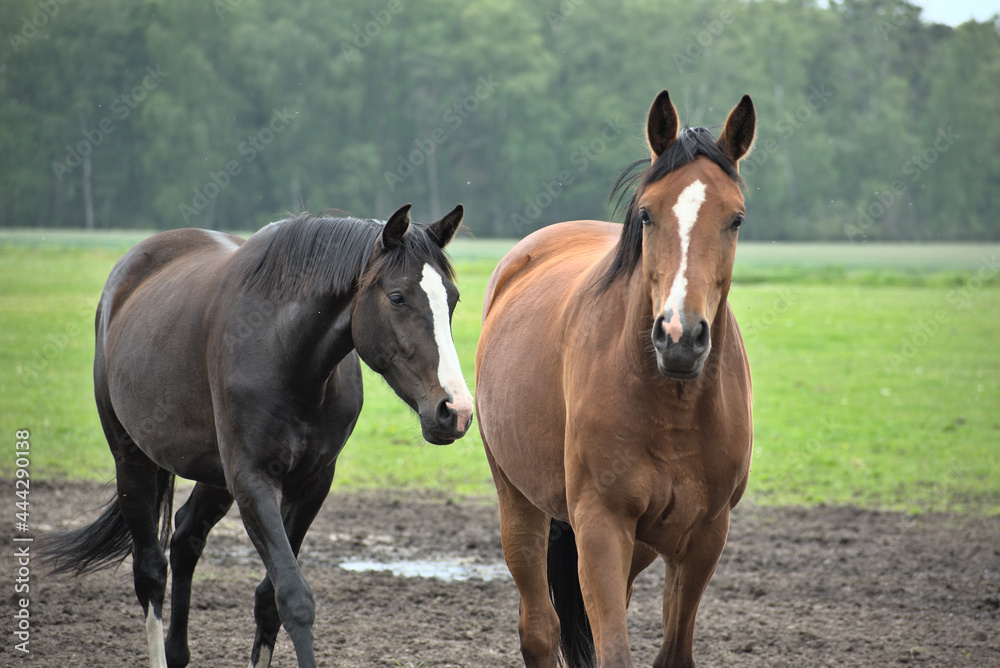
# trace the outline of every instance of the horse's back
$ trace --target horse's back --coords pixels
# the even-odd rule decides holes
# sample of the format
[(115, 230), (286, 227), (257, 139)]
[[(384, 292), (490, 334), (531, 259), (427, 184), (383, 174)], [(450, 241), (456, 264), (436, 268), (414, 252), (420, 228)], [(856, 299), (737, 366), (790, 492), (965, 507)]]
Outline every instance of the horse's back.
[[(242, 245), (243, 239), (212, 231), (196, 229), (180, 229), (160, 233), (147, 238), (128, 251), (111, 271), (100, 300), (96, 325), (97, 347), (108, 356), (107, 363), (115, 363), (115, 355), (153, 357), (166, 351), (160, 346), (165, 343), (168, 348), (189, 346), (200, 336), (204, 335), (210, 301), (217, 295), (233, 252)], [(185, 334), (186, 341), (179, 340), (178, 333)]]
[(544, 349), (548, 346), (559, 346), (563, 334), (560, 330), (565, 320), (558, 315), (572, 306), (573, 295), (589, 288), (598, 274), (602, 260), (614, 246), (620, 226), (594, 221), (575, 221), (548, 226), (524, 238), (504, 256), (490, 277), (485, 294), (483, 312), (483, 326), (477, 358), (477, 368), (483, 352), (493, 347)]
[(544, 227), (521, 240), (500, 261), (490, 277), (485, 294), (483, 313), (484, 323), (496, 297), (508, 286), (522, 279), (529, 281), (554, 275), (579, 276), (587, 270), (616, 243), (621, 227), (614, 224), (596, 221), (572, 221)]
[(238, 249), (245, 240), (238, 237), (214, 231), (189, 228), (168, 231), (152, 235), (129, 250), (115, 266), (106, 283), (101, 303), (106, 318), (110, 320), (133, 293), (145, 280), (184, 259), (216, 253), (226, 253)]

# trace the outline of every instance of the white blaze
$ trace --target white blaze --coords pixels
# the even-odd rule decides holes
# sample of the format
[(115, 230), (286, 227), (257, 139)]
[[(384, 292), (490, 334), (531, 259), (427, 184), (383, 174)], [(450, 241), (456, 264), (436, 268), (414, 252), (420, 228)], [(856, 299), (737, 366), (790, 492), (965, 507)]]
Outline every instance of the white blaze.
[(473, 402), (463, 376), (451, 332), (447, 295), (442, 276), (430, 263), (425, 263), (420, 284), (428, 298), (432, 314), (434, 335), (439, 357), (438, 374), (440, 385), (453, 396), (450, 406), (458, 412), (458, 427), (465, 429), (472, 417)]
[(165, 656), (164, 637), (162, 620), (153, 613), (153, 606), (151, 602), (148, 606), (148, 613), (146, 617), (146, 627), (150, 661), (151, 668), (167, 668), (167, 664)]
[(672, 209), (678, 223), (681, 257), (679, 266), (662, 311), (668, 309), (672, 310), (671, 319), (662, 324), (675, 343), (680, 339), (682, 332), (680, 317), (686, 295), (687, 279), (686, 274), (691, 231), (697, 219), (700, 208), (705, 199), (706, 189), (704, 182), (697, 180), (687, 186), (681, 193)]

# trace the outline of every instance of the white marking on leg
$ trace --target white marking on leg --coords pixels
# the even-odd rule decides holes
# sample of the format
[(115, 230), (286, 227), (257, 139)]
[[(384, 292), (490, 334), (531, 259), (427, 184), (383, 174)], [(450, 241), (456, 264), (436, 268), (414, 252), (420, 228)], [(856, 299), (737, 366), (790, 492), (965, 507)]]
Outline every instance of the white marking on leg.
[(148, 606), (148, 612), (146, 618), (146, 628), (149, 651), (150, 663), (151, 668), (167, 668), (165, 653), (164, 637), (162, 620), (154, 614), (151, 602)]
[(262, 645), (257, 663), (250, 663), (248, 668), (269, 668), (272, 656), (272, 649), (265, 645)]
[(438, 374), (440, 385), (452, 395), (452, 402), (448, 405), (458, 413), (458, 426), (464, 430), (472, 419), (473, 401), (464, 379), (451, 333), (447, 294), (441, 274), (430, 263), (425, 263), (420, 286), (427, 295), (432, 313), (434, 335), (439, 355)]
[(705, 199), (706, 187), (699, 179), (687, 186), (680, 194), (673, 208), (673, 212), (678, 223), (681, 257), (680, 263), (661, 313), (668, 308), (672, 311), (670, 320), (663, 322), (664, 330), (675, 343), (681, 338), (683, 328), (680, 317), (686, 295), (687, 279), (686, 274), (691, 231), (697, 219), (700, 208)]

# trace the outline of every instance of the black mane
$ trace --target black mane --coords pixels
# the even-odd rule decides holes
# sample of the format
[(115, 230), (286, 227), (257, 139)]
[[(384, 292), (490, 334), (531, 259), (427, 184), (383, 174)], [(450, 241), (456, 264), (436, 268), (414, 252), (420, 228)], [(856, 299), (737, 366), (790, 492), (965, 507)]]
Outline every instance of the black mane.
[(596, 287), (601, 291), (606, 290), (620, 277), (629, 278), (640, 261), (642, 252), (642, 225), (637, 219), (636, 204), (647, 187), (701, 156), (708, 158), (718, 166), (735, 182), (742, 187), (744, 183), (735, 166), (719, 146), (712, 131), (704, 127), (682, 129), (674, 143), (653, 162), (649, 159), (638, 160), (625, 168), (617, 180), (609, 197), (609, 203), (617, 198), (614, 213), (618, 211), (629, 191), (633, 193), (626, 204), (624, 224), (614, 259), (603, 275), (597, 280)]
[(385, 224), (381, 221), (348, 217), (327, 217), (303, 213), (293, 217), (267, 226), (252, 236), (240, 251), (247, 255), (238, 271), (239, 281), (248, 289), (271, 299), (283, 301), (304, 300), (332, 294), (347, 294), (356, 289), (361, 281), (369, 282), (376, 281), (387, 272), (401, 266), (407, 269), (429, 262), (450, 279), (454, 280), (454, 271), (449, 260), (426, 226), (412, 223), (399, 245), (383, 254), (369, 268), (369, 263)]

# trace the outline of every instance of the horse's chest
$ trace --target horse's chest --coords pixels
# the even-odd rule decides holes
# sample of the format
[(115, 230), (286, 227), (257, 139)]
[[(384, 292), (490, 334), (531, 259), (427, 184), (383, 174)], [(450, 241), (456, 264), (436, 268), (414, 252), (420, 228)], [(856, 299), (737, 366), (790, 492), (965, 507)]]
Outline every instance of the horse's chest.
[(651, 445), (645, 452), (651, 477), (660, 488), (665, 486), (676, 488), (681, 484), (693, 494), (708, 497), (727, 493), (738, 473), (744, 466), (748, 448), (740, 444), (750, 442), (726, 433), (726, 437), (688, 432), (671, 434)]
[(713, 519), (732, 505), (734, 497), (742, 487), (748, 471), (751, 451), (749, 430), (728, 424), (726, 428), (707, 429), (669, 435), (645, 452), (641, 489), (647, 490), (645, 499), (637, 500), (643, 509), (637, 525), (637, 538), (653, 546), (664, 555), (681, 551), (689, 532), (701, 522)]

